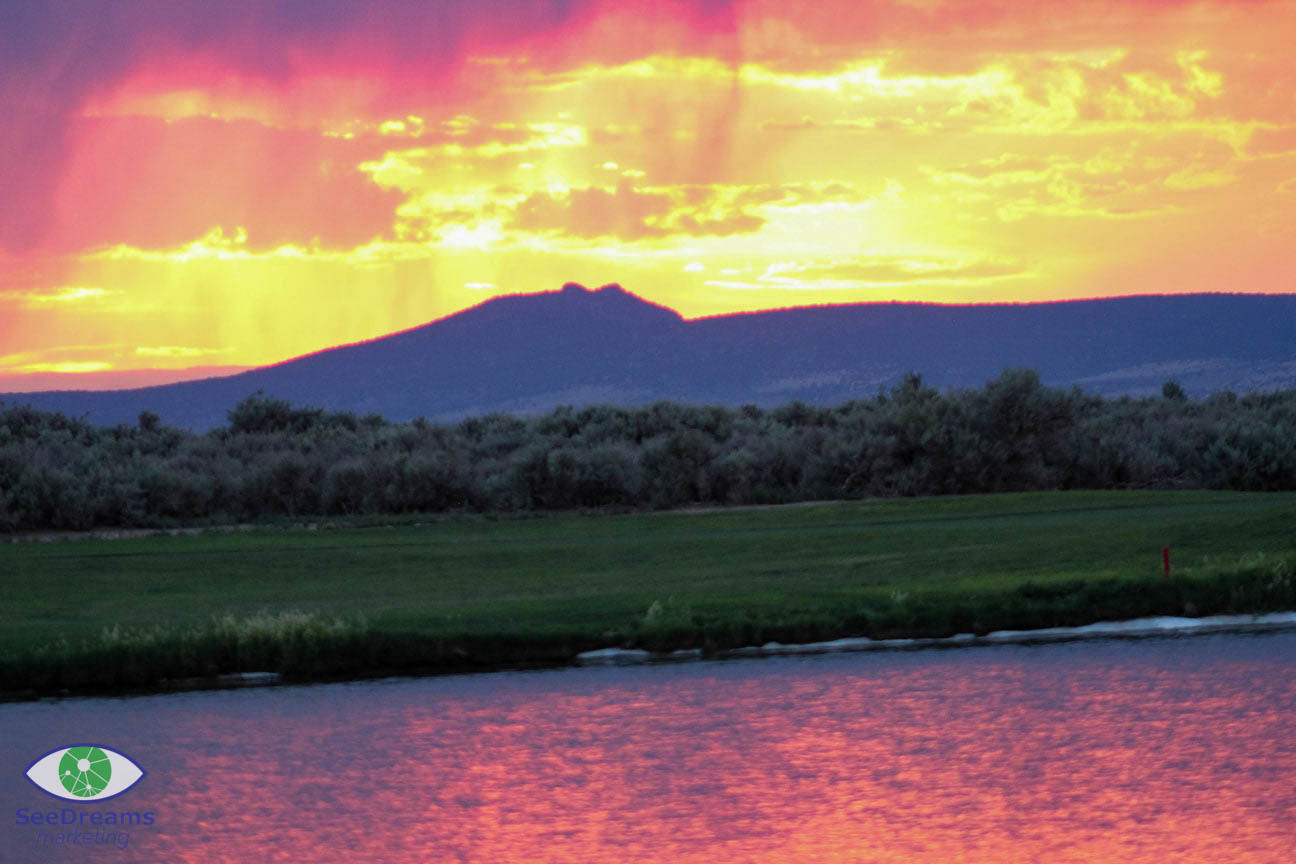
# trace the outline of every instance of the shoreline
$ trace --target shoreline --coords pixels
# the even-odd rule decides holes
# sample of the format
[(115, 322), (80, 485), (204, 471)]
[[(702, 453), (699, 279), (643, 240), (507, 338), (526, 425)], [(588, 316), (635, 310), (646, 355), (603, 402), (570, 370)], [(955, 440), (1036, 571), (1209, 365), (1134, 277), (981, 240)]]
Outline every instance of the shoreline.
[(325, 685), (403, 678), (415, 679), (456, 675), (493, 674), (509, 671), (528, 671), (673, 664), (711, 660), (732, 660), (832, 654), (955, 649), (1124, 639), (1173, 638), (1225, 634), (1258, 634), (1296, 630), (1296, 610), (1265, 613), (1214, 615), (1200, 617), (1154, 616), (1118, 621), (1099, 621), (1088, 625), (995, 631), (981, 635), (963, 633), (945, 637), (902, 637), (878, 639), (851, 637), (804, 643), (767, 642), (763, 645), (711, 650), (691, 648), (662, 651), (620, 648), (606, 648), (581, 652), (564, 661), (503, 663), (490, 668), (430, 668), (426, 670), (376, 670), (343, 676), (297, 677), (264, 670), (163, 680), (153, 686), (99, 691), (19, 692), (0, 694), (0, 704), (46, 700), (142, 697), (192, 692), (268, 687)]
[(882, 639), (851, 637), (816, 642), (788, 644), (775, 642), (705, 653), (698, 649), (687, 649), (665, 652), (610, 648), (584, 652), (576, 657), (577, 665), (586, 666), (676, 662), (700, 659), (727, 659), (936, 648), (977, 647), (1013, 644), (1026, 645), (1104, 639), (1129, 639), (1296, 630), (1296, 610), (1244, 615), (1216, 615), (1193, 618), (1169, 616), (1152, 616), (1122, 621), (1101, 621), (1082, 626), (995, 631), (982, 635), (963, 633), (947, 637), (905, 637)]

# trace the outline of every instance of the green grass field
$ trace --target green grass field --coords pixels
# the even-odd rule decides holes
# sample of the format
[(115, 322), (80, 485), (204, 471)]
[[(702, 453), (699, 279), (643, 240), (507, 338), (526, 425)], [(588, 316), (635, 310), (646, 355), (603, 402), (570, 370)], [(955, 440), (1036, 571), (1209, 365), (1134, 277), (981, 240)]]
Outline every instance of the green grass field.
[[(462, 517), (391, 527), (329, 527), (0, 545), (0, 685), (7, 693), (151, 686), (163, 678), (270, 669), (300, 678), (563, 662), (580, 650), (618, 645), (654, 648), (733, 647), (776, 639), (787, 642), (855, 635), (934, 635), (1080, 623), (1150, 614), (1204, 614), (1296, 608), (1291, 565), (1296, 562), (1296, 494), (1071, 492), (897, 500), (690, 513), (562, 516), (500, 521)], [(1160, 549), (1172, 548), (1174, 576), (1162, 577)]]

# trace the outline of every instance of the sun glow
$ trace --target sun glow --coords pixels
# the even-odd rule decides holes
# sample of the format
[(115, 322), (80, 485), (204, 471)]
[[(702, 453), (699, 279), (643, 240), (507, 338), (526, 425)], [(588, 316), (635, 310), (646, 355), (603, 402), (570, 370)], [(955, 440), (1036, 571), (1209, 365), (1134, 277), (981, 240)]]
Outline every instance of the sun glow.
[[(89, 371), (204, 362), (259, 364), (420, 324), (497, 294), (549, 290), (568, 281), (619, 282), (637, 294), (691, 316), (791, 305), (876, 300), (983, 302), (1190, 291), (1292, 292), (1289, 251), (1296, 242), (1296, 67), (1283, 37), (1296, 23), (1292, 2), (1164, 4), (1089, 2), (1041, 8), (1032, 3), (824, 3), (802, 13), (759, 0), (726, 5), (592, 3), (564, 15), (523, 4), (504, 16), (454, 6), (438, 24), (411, 5), (302, 24), (255, 15), (244, 20), (183, 0), (154, 25), (113, 13), (96, 33), (68, 29), (64, 46), (108, 45), (106, 62), (59, 78), (58, 53), (4, 56), (0, 104), (9, 108), (11, 130), (0, 157), (26, 169), (0, 183), (0, 352), (27, 358), (9, 371)], [(208, 34), (188, 45), (183, 20)], [(49, 93), (43, 110), (22, 93)], [(68, 357), (69, 345), (106, 347)]]

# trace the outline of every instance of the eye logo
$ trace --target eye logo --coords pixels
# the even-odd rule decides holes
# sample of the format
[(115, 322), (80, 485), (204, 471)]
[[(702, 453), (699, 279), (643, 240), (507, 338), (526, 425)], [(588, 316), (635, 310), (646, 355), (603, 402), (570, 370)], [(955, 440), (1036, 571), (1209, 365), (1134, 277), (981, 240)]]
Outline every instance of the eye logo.
[(86, 744), (59, 748), (44, 755), (31, 765), (25, 775), (40, 789), (58, 798), (77, 801), (104, 800), (122, 793), (134, 785), (145, 773), (137, 764), (121, 753), (98, 745)]

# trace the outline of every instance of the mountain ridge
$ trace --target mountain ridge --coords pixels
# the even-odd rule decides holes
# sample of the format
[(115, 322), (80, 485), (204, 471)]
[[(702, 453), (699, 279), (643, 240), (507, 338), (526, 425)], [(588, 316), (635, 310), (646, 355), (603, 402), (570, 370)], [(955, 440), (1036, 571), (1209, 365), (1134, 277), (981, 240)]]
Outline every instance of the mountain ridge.
[(1036, 303), (962, 305), (896, 302), (808, 306), (685, 319), (675, 311), (640, 298), (614, 283), (592, 291), (570, 282), (558, 291), (496, 296), (466, 310), (393, 334), (323, 350), (230, 376), (115, 391), (49, 391), (0, 395), (0, 402), (66, 412), (100, 424), (133, 423), (141, 411), (153, 411), (169, 424), (199, 430), (222, 425), (234, 404), (257, 390), (302, 405), (406, 419), (421, 415), (441, 422), (493, 411), (530, 413), (569, 403), (679, 401), (770, 405), (797, 399), (822, 405), (871, 395), (913, 370), (937, 387), (977, 387), (1007, 367), (1034, 367), (1049, 386), (1075, 386), (1109, 395), (1157, 394), (1164, 379), (1177, 377), (1192, 396), (1223, 389), (1260, 390), (1296, 386), (1296, 296), (1240, 294), (1145, 295)]

